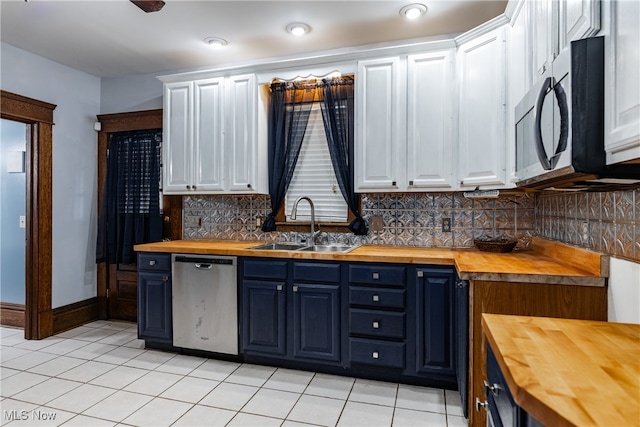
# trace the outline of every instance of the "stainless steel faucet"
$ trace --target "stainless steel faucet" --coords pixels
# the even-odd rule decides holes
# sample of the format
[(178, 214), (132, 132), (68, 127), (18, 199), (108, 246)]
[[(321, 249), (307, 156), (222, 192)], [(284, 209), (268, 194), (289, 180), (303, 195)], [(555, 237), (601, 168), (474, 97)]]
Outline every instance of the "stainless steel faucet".
[(291, 214), (291, 219), (294, 220), (296, 219), (297, 209), (298, 205), (301, 200), (305, 200), (310, 204), (311, 215), (310, 226), (311, 224), (309, 241), (311, 245), (315, 245), (317, 236), (321, 232), (315, 230), (315, 210), (314, 205), (312, 201), (309, 197), (305, 196), (300, 196), (294, 203)]

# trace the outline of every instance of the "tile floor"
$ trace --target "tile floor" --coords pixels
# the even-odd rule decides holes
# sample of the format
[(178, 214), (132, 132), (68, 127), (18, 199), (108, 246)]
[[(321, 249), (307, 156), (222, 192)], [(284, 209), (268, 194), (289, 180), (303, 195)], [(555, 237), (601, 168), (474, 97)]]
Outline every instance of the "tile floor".
[(136, 324), (114, 321), (97, 321), (40, 341), (24, 341), (22, 330), (0, 327), (0, 399), (1, 426), (61, 425), (68, 426), (298, 426), (467, 426), (457, 392), (255, 365), (228, 362), (145, 349), (143, 341), (136, 339)]

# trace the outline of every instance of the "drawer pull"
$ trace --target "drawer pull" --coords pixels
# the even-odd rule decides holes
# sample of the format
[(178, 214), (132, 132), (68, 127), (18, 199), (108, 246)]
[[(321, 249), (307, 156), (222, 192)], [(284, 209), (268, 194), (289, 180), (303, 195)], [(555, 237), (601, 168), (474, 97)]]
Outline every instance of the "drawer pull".
[(150, 266), (154, 266), (156, 265), (156, 261), (154, 260), (150, 260), (149, 263)]
[(373, 302), (379, 302), (379, 295), (375, 294), (372, 297)]
[(379, 274), (378, 272), (374, 272), (372, 275), (372, 279), (377, 280), (379, 279)]
[(379, 321), (373, 321), (372, 326), (375, 329), (379, 329), (380, 325)]
[(476, 396), (475, 407), (476, 411), (479, 412), (483, 409), (488, 410), (488, 403), (487, 401), (481, 402), (479, 398), (477, 397)]
[(379, 359), (379, 353), (378, 351), (374, 351), (372, 354), (372, 358), (375, 359)]
[(485, 394), (488, 395), (490, 391), (495, 396), (499, 396), (501, 388), (499, 384), (495, 383), (491, 385), (486, 381), (488, 380), (484, 380), (484, 382)]

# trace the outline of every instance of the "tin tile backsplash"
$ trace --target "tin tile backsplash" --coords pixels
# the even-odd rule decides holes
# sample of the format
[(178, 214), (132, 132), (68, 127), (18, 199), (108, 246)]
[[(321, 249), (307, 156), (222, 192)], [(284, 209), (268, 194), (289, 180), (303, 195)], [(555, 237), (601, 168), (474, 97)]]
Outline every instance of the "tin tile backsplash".
[[(474, 237), (514, 237), (519, 239), (521, 247), (528, 245), (535, 230), (535, 218), (534, 195), (524, 193), (497, 199), (465, 199), (461, 193), (432, 193), (404, 194), (364, 194), (362, 198), (362, 215), (369, 222), (372, 216), (381, 216), (383, 225), (381, 231), (370, 231), (368, 236), (356, 236), (350, 233), (323, 233), (320, 238), (330, 243), (348, 243), (427, 247), (472, 247)], [(298, 241), (304, 239), (309, 233), (285, 232), (263, 233), (257, 225), (256, 219), (265, 217), (270, 210), (268, 196), (187, 196), (183, 198), (183, 238), (188, 239), (213, 239), (270, 241)], [(449, 224), (450, 232), (443, 224)]]
[[(474, 237), (515, 237), (520, 241), (519, 247), (527, 246), (534, 235), (575, 245), (640, 262), (640, 189), (598, 193), (569, 193), (563, 192), (519, 193), (494, 199), (465, 199), (461, 193), (367, 194), (362, 195), (362, 215), (368, 222), (374, 216), (382, 217), (382, 230), (370, 231), (367, 236), (355, 236), (350, 233), (322, 233), (321, 239), (329, 243), (370, 244), (404, 246), (457, 248), (472, 247)], [(284, 232), (264, 233), (256, 226), (258, 217), (263, 219), (269, 211), (269, 197), (262, 195), (250, 196), (187, 196), (183, 198), (183, 238), (188, 239), (212, 239), (266, 241), (299, 241), (308, 237), (306, 232)], [(443, 222), (450, 224), (450, 231), (443, 231)]]

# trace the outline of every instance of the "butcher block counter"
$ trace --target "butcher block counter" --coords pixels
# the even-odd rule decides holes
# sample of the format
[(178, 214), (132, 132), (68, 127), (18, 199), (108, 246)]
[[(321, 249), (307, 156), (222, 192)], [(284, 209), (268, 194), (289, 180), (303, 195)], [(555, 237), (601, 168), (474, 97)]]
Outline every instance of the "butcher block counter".
[(343, 261), (447, 265), (454, 265), (461, 279), (573, 285), (604, 286), (609, 271), (608, 264), (608, 257), (594, 252), (542, 239), (534, 238), (531, 250), (508, 253), (495, 253), (481, 252), (475, 249), (454, 249), (380, 246), (372, 245), (363, 245), (347, 253), (310, 252), (283, 250), (254, 250), (250, 248), (265, 242), (211, 240), (181, 240), (143, 244), (134, 246), (135, 251), (152, 252), (207, 254), (280, 258), (309, 259)]
[(544, 425), (563, 426), (640, 426), (640, 325), (581, 320), (489, 314), (483, 314), (481, 324), (515, 402)]

